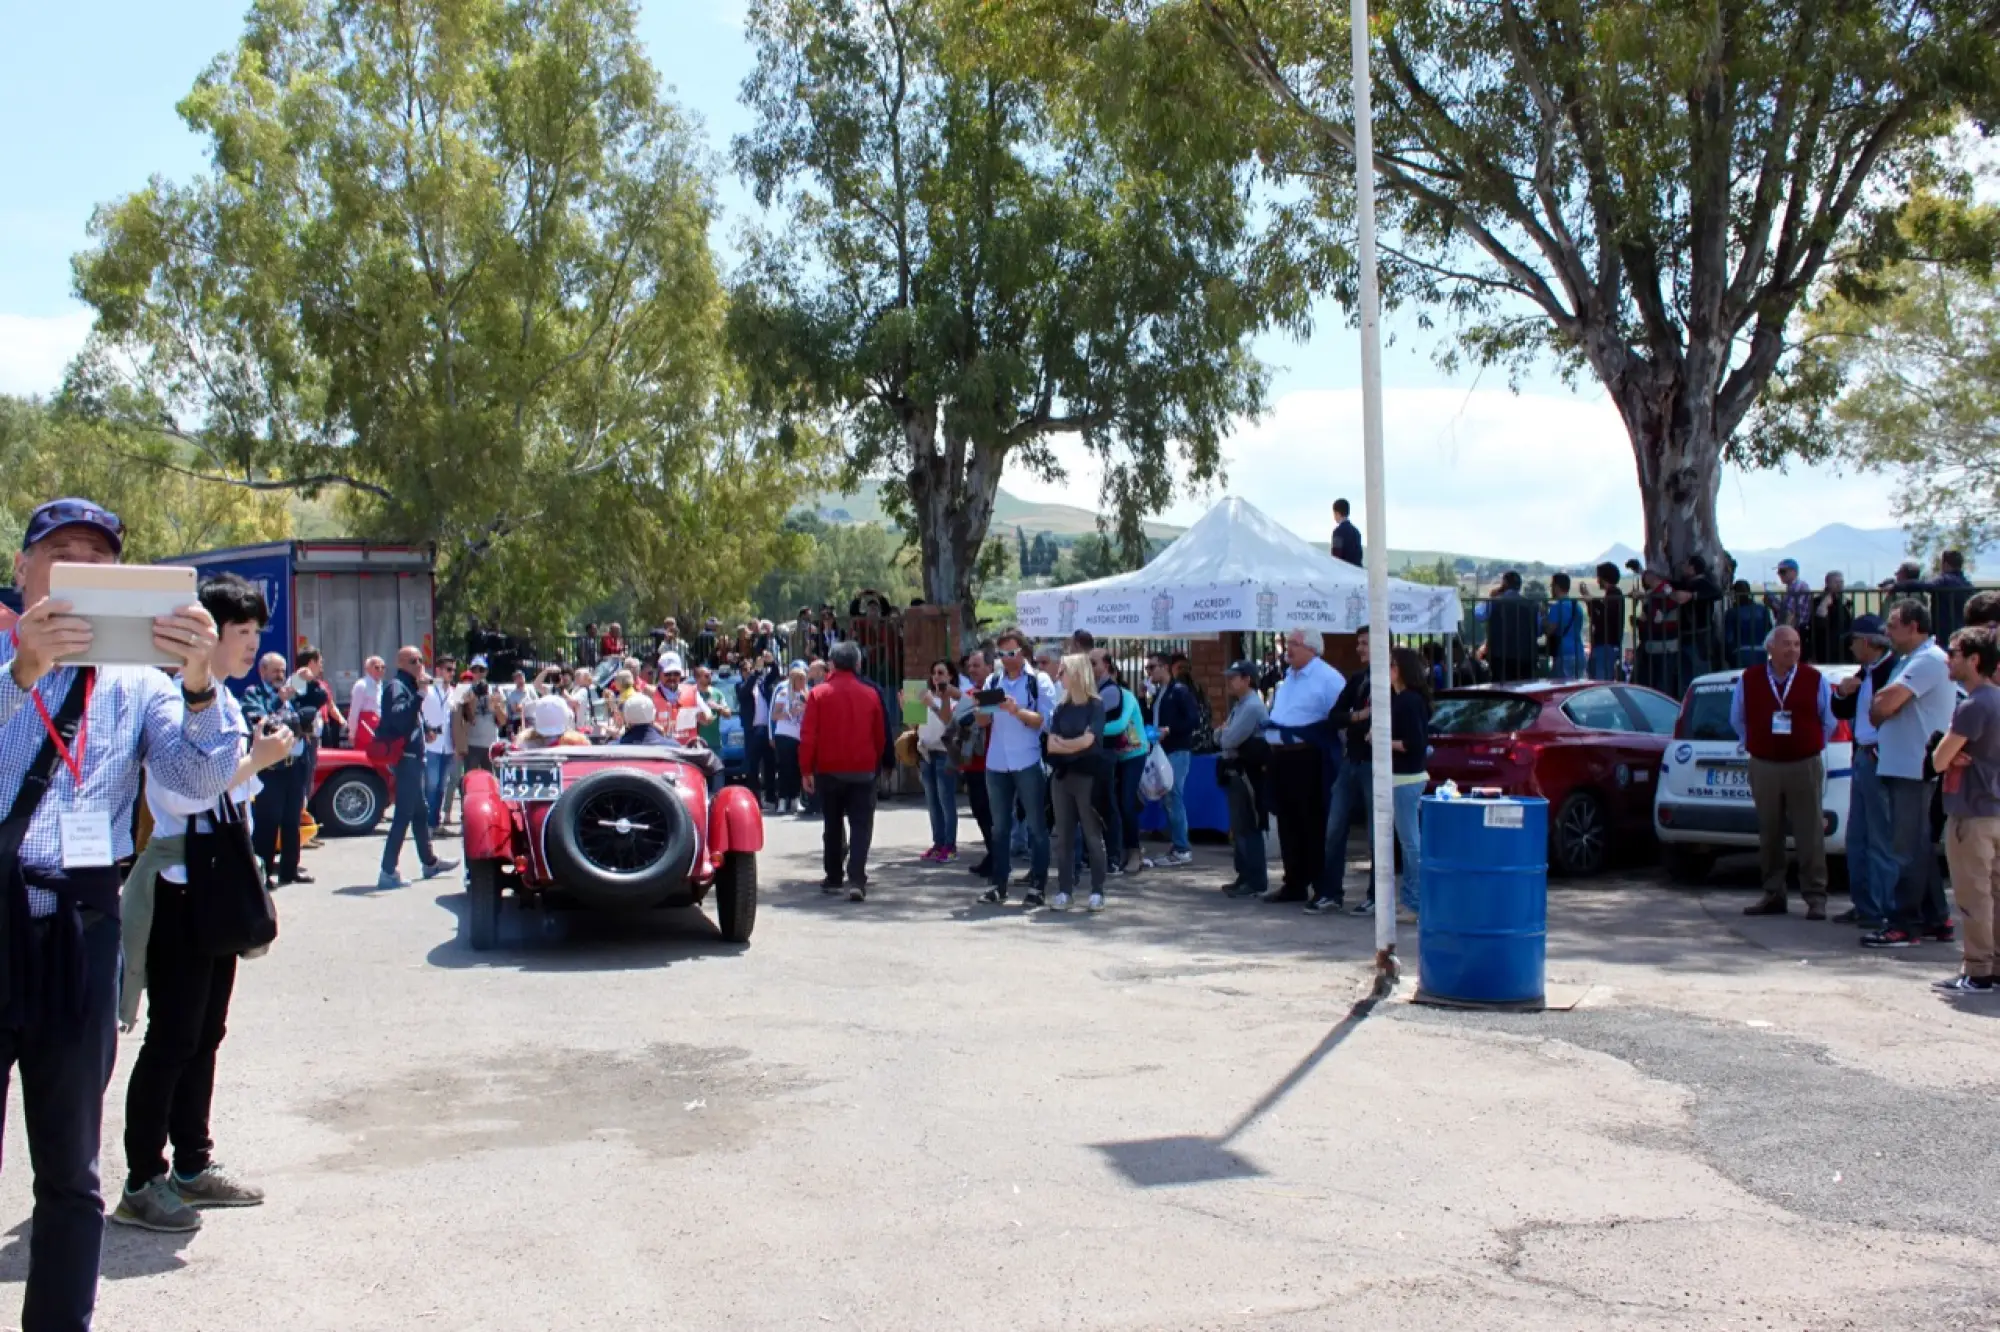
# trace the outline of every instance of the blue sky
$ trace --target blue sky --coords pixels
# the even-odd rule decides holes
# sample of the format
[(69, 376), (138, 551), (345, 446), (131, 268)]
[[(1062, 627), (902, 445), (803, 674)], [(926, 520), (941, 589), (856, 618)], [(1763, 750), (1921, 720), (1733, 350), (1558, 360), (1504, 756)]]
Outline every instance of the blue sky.
[[(183, 179), (205, 168), (205, 146), (182, 127), (173, 110), (199, 73), (240, 31), (243, 0), (97, 0), (67, 5), (0, 0), (0, 123), (11, 127), (0, 148), (0, 392), (50, 392), (90, 326), (87, 312), (70, 297), (69, 257), (83, 245), (90, 210), (159, 174)], [(1568, 561), (1591, 557), (1616, 540), (1638, 545), (1641, 523), (1632, 457), (1616, 416), (1592, 385), (1574, 393), (1546, 375), (1513, 392), (1495, 375), (1444, 376), (1430, 360), (1431, 339), (1406, 318), (1394, 318), (1385, 360), (1390, 539), (1396, 546)], [(1249, 499), (1303, 533), (1318, 536), (1336, 493), (1361, 502), (1357, 335), (1329, 311), (1309, 345), (1273, 336), (1258, 348), (1274, 369), (1272, 413), (1242, 426), (1226, 449), (1230, 493)], [(701, 121), (719, 160), (747, 118), (735, 95), (752, 59), (740, 29), (741, 0), (642, 0), (641, 34), (677, 101)], [(1747, 548), (1773, 547), (1836, 521), (1875, 527), (1891, 523), (1887, 481), (1803, 468), (1790, 475), (1727, 476), (1720, 513), (1725, 542)], [(1010, 474), (1008, 488), (1038, 498), (1086, 502), (1096, 489), (1095, 470), (1080, 466), (1064, 484)], [(755, 207), (747, 192), (726, 172), (718, 182), (719, 242)], [(1168, 516), (1190, 521), (1218, 495), (1186, 497)]]

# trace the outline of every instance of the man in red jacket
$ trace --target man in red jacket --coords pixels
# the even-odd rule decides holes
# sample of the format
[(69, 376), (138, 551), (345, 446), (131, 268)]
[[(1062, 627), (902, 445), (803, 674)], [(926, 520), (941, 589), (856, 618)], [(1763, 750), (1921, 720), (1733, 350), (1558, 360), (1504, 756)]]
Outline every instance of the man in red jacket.
[(876, 773), (888, 739), (881, 693), (856, 675), (861, 658), (857, 645), (850, 641), (836, 644), (829, 653), (833, 672), (828, 681), (809, 692), (798, 753), (804, 793), (819, 798), (824, 820), (825, 893), (835, 894), (847, 887), (849, 901), (866, 901), (866, 865), (876, 804)]
[(1780, 625), (1766, 639), (1767, 664), (1741, 672), (1731, 705), (1731, 723), (1748, 753), (1749, 783), (1758, 818), (1763, 899), (1744, 910), (1747, 915), (1785, 914), (1787, 907), (1787, 831), (1796, 848), (1808, 920), (1824, 920), (1828, 885), (1822, 806), (1825, 777), (1824, 751), (1835, 728), (1829, 683), (1814, 667), (1801, 661), (1802, 641), (1796, 628)]

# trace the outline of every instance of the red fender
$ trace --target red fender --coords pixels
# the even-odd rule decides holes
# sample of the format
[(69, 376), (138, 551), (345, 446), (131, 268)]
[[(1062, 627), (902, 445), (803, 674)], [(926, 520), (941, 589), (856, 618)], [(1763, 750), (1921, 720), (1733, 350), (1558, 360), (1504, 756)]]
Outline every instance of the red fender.
[(513, 855), (512, 839), (513, 815), (501, 798), (495, 774), (481, 769), (465, 773), (461, 803), (464, 856), (470, 860), (511, 859)]
[(757, 796), (746, 786), (727, 785), (715, 794), (709, 812), (709, 851), (718, 860), (726, 852), (760, 852), (765, 845), (762, 812)]

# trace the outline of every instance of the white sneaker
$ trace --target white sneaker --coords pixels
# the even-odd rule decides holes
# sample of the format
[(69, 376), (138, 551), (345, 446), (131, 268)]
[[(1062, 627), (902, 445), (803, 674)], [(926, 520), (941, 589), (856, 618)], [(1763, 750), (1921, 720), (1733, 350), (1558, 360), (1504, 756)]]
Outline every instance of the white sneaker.
[(410, 887), (410, 881), (398, 872), (385, 871), (379, 875), (376, 887), (377, 891), (386, 891)]
[(1141, 868), (1145, 870), (1152, 870), (1158, 868), (1160, 863), (1153, 858), (1149, 857), (1143, 857), (1140, 862)]
[(1065, 911), (1071, 907), (1071, 896), (1068, 892), (1058, 891), (1054, 897), (1052, 905), (1054, 910)]
[(1105, 905), (1104, 895), (1100, 892), (1092, 892), (1087, 899), (1087, 910), (1091, 912), (1101, 911)]
[(1167, 867), (1184, 867), (1192, 864), (1194, 859), (1190, 851), (1171, 851), (1163, 863)]

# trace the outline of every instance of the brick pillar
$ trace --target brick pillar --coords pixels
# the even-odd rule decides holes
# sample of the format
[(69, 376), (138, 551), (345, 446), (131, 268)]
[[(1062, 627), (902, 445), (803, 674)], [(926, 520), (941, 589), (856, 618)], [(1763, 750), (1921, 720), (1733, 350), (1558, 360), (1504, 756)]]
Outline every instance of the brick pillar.
[(1357, 634), (1326, 634), (1324, 638), (1322, 657), (1340, 671), (1344, 677), (1352, 677), (1360, 668)]
[(1229, 644), (1224, 637), (1216, 639), (1196, 639), (1191, 642), (1188, 655), (1190, 671), (1212, 709), (1222, 708), (1225, 714), (1227, 697), (1225, 671), (1231, 659), (1228, 655)]

